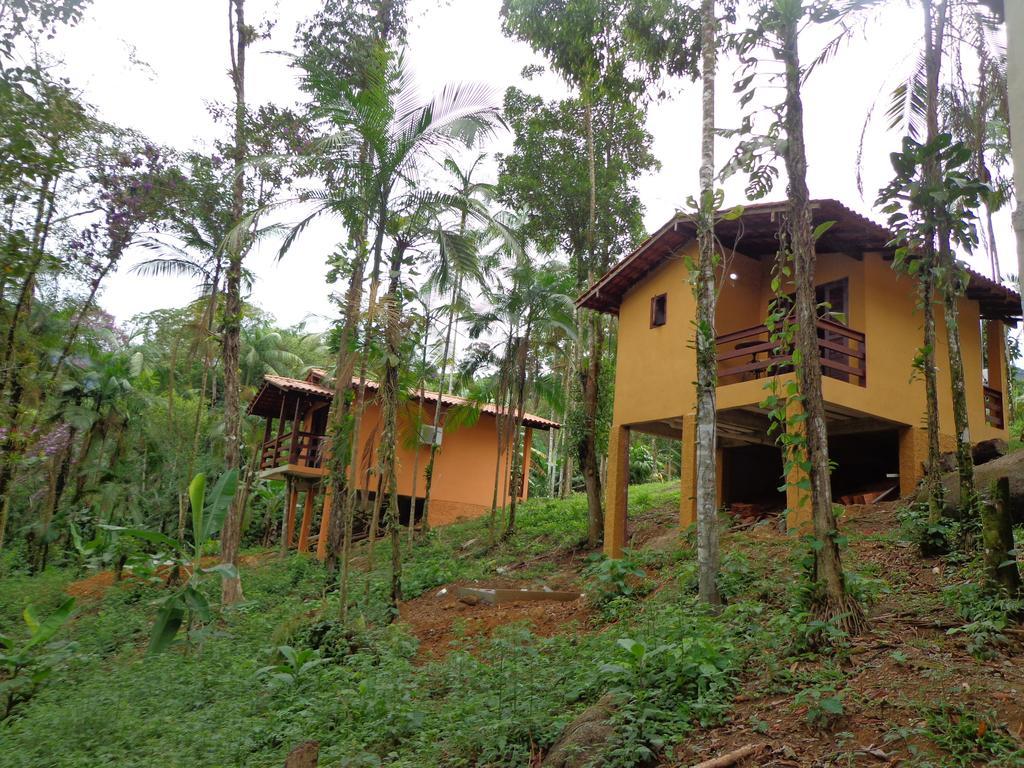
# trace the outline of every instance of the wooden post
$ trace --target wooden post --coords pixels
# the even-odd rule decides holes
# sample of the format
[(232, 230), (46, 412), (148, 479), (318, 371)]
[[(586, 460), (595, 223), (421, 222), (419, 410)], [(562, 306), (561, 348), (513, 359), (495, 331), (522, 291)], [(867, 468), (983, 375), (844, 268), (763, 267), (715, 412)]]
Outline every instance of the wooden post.
[(326, 488), (324, 495), (324, 501), (322, 511), (321, 522), (319, 528), (316, 555), (318, 560), (323, 561), (326, 559), (329, 535), (333, 497), (333, 483), (329, 483)]
[(284, 530), (282, 533), (282, 546), (285, 551), (291, 549), (292, 545), (294, 530), (295, 514), (298, 494), (298, 490), (297, 486), (293, 480), (289, 480), (288, 502), (287, 502), (284, 525)]
[(613, 425), (610, 435), (606, 492), (604, 552), (609, 558), (620, 558), (626, 541), (626, 530), (629, 472), (629, 456), (630, 428), (625, 426)]
[(301, 399), (297, 397), (292, 422), (292, 428), (289, 452), (288, 464), (293, 464), (297, 463), (298, 451), (299, 446), (298, 441), (298, 435), (300, 426), (298, 416)]
[(277, 466), (278, 464), (284, 425), (285, 421), (284, 416), (287, 394), (283, 392), (281, 406), (279, 411), (277, 435), (275, 440), (274, 449), (272, 455), (272, 462), (271, 466)]
[(303, 513), (300, 529), (297, 548), (299, 552), (304, 553), (309, 552), (309, 536), (312, 522), (315, 493), (315, 488), (312, 484), (308, 484), (305, 494)]

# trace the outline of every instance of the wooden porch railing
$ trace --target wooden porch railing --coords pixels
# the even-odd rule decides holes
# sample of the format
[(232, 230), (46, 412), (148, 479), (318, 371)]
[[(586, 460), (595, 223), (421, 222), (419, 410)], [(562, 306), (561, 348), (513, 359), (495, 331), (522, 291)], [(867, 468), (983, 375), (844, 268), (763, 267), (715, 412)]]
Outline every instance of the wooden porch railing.
[[(720, 335), (716, 339), (719, 385), (725, 385), (792, 371), (791, 350), (778, 347), (770, 339), (769, 328), (762, 324), (756, 326)], [(817, 324), (818, 345), (820, 352), (822, 375), (866, 386), (866, 334), (827, 319), (818, 319)]]
[(989, 386), (984, 386), (983, 391), (986, 423), (998, 429), (1002, 429), (1004, 425), (1003, 400), (1002, 392)]
[(291, 464), (315, 468), (322, 466), (325, 436), (306, 432), (288, 433), (267, 441), (263, 444), (259, 465), (261, 470)]

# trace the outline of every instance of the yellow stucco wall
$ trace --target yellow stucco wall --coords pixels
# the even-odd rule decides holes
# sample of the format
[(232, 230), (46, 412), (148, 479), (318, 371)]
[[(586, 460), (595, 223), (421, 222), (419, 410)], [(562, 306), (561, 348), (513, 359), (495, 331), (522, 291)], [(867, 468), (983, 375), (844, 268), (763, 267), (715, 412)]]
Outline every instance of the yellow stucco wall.
[[(867, 387), (826, 377), (822, 380), (826, 401), (906, 426), (921, 425), (926, 405), (922, 378), (911, 381), (913, 360), (922, 341), (922, 315), (918, 308), (914, 279), (897, 274), (881, 254), (867, 253), (861, 261), (844, 254), (823, 254), (818, 257), (815, 281), (818, 285), (844, 278), (849, 280), (849, 309), (847, 325), (866, 334)], [(695, 354), (693, 349), (695, 305), (683, 256), (692, 256), (697, 245), (691, 243), (625, 294), (619, 312), (614, 425), (624, 425), (682, 416), (694, 411)], [(719, 335), (763, 323), (771, 296), (770, 260), (762, 263), (737, 253), (725, 262), (715, 328)], [(962, 298), (959, 303), (961, 336), (972, 441), (1008, 436), (1007, 430), (990, 426), (984, 421), (982, 343), (978, 303)], [(949, 437), (954, 432), (945, 328), (941, 304), (936, 305), (938, 332), (937, 361), (941, 430)], [(717, 403), (720, 409), (756, 404), (765, 398), (764, 379), (719, 386)], [(667, 293), (667, 323), (659, 328), (650, 328), (650, 298)]]
[[(431, 495), (431, 524), (445, 524), (460, 518), (478, 517), (489, 512), (492, 500), (496, 468), (498, 463), (497, 440), (497, 421), (493, 415), (481, 414), (475, 424), (454, 429), (446, 429), (436, 457)], [(399, 416), (399, 442), (396, 460), (398, 468), (398, 490), (400, 495), (423, 497), (426, 483), (425, 471), (429, 458), (429, 447), (425, 445), (411, 447), (409, 439), (410, 425), (414, 423), (416, 404), (406, 404)], [(380, 406), (373, 401), (366, 409), (361, 428), (361, 443), (359, 488), (364, 487), (366, 461), (372, 468), (376, 466), (376, 451), (382, 426)], [(511, 467), (503, 450), (499, 481), (498, 504), (502, 503), (502, 491), (506, 490), (504, 501), (508, 501), (512, 494), (505, 481)], [(529, 457), (532, 429), (526, 428), (526, 436), (524, 473), (526, 478), (521, 499), (528, 498)], [(432, 407), (426, 406), (423, 417), (427, 422), (432, 419)], [(376, 490), (377, 479), (375, 474), (370, 481), (370, 490)]]

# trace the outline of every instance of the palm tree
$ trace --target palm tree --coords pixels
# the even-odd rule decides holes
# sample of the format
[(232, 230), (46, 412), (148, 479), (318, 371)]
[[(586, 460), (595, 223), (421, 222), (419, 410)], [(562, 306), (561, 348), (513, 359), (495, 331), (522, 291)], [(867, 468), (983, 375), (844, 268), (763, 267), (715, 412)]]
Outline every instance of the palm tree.
[[(517, 507), (523, 475), (523, 432), (529, 375), (539, 367), (534, 365), (537, 339), (556, 332), (570, 339), (575, 339), (574, 307), (571, 299), (572, 279), (568, 269), (560, 262), (535, 263), (529, 256), (524, 255), (515, 259), (503, 269), (499, 289), (489, 294), (491, 308), (475, 317), (470, 329), (471, 337), (477, 338), (501, 328), (501, 335), (489, 350), (478, 350), (478, 361), (486, 360), (497, 367), (495, 386), (498, 408), (498, 464), (492, 501), (492, 519), (497, 513), (500, 483), (504, 485), (503, 476), (511, 486), (500, 494), (503, 513), (507, 496), (509, 507), (502, 538), (507, 539), (515, 533)], [(504, 473), (500, 470), (503, 461), (510, 465)]]
[[(925, 382), (928, 432), (928, 463), (926, 479), (931, 519), (936, 522), (941, 516), (943, 505), (939, 438), (938, 395), (935, 360), (936, 332), (934, 305), (937, 292), (942, 297), (953, 408), (956, 450), (962, 505), (973, 509), (975, 497), (958, 309), (958, 301), (965, 284), (952, 244), (955, 222), (951, 222), (937, 202), (921, 213), (927, 230), (922, 235), (920, 257), (913, 260), (919, 277), (924, 326), (921, 365)], [(957, 76), (950, 79), (963, 97), (966, 89), (962, 79), (962, 48), (969, 47), (971, 56), (977, 56), (982, 77), (986, 68), (1001, 60), (1001, 54), (991, 46), (996, 21), (981, 11), (973, 0), (919, 0), (924, 22), (922, 48), (911, 73), (893, 92), (888, 112), (891, 127), (901, 126), (909, 138), (915, 139), (923, 132), (925, 146), (934, 147), (940, 136), (940, 113), (944, 60), (949, 50)], [(888, 4), (892, 0), (851, 0), (838, 15), (841, 19), (851, 13), (868, 11)], [(942, 172), (933, 151), (924, 166), (923, 183), (931, 188), (940, 183)]]
[[(308, 195), (314, 209), (292, 229), (282, 246), (283, 253), (312, 221), (326, 213), (340, 215), (351, 228), (368, 233), (365, 239), (359, 236), (345, 311), (337, 369), (335, 405), (332, 414), (332, 453), (330, 472), (335, 489), (330, 513), (332, 551), (342, 539), (342, 615), (347, 609), (347, 553), (356, 494), (356, 465), (353, 457), (365, 402), (367, 359), (364, 346), (372, 341), (386, 241), (391, 240), (388, 292), (384, 299), (387, 360), (381, 389), (385, 433), (392, 429), (397, 393), (398, 360), (394, 348), (398, 341), (403, 263), (417, 239), (401, 228), (415, 219), (417, 230), (429, 217), (439, 240), (454, 236), (440, 224), (440, 216), (425, 217), (422, 206), (453, 209), (459, 204), (451, 195), (423, 193), (418, 189), (424, 162), (456, 146), (467, 146), (500, 123), (496, 100), (488, 88), (477, 85), (448, 85), (432, 100), (423, 101), (402, 56), (381, 48), (365, 73), (364, 87), (357, 89), (341, 83), (332, 97), (317, 106), (317, 112), (327, 120), (335, 131), (318, 145), (317, 150), (337, 157), (351, 183), (338, 191), (326, 190)], [(355, 331), (361, 308), (363, 270), (367, 261), (371, 264), (369, 300), (363, 324), (363, 354), (355, 351)], [(360, 360), (359, 383), (354, 405), (348, 397), (357, 356)], [(393, 472), (394, 456), (383, 439), (383, 473)], [(397, 600), (400, 584), (393, 578), (392, 599)], [(468, 207), (470, 217), (478, 214)]]
[(272, 374), (286, 376), (300, 372), (305, 366), (303, 359), (288, 348), (281, 332), (268, 326), (261, 325), (249, 326), (243, 325), (240, 341), (240, 355), (239, 359), (240, 383), (243, 387), (257, 387), (265, 374)]
[[(451, 296), (447, 308), (447, 319), (439, 373), (438, 396), (433, 415), (432, 434), (437, 434), (442, 418), (442, 401), (448, 385), (447, 372), (451, 354), (452, 335), (457, 323), (458, 314), (467, 304), (467, 282), (483, 288), (486, 277), (486, 266), (480, 260), (480, 246), (497, 229), (505, 236), (508, 232), (496, 222), (486, 231), (473, 231), (468, 229), (468, 216), (471, 209), (478, 210), (482, 217), (490, 218), (482, 203), (491, 199), (495, 190), (494, 185), (473, 181), (473, 174), (486, 155), (480, 153), (464, 172), (451, 157), (445, 158), (443, 166), (455, 179), (449, 192), (460, 208), (459, 225), (454, 237), (441, 238), (436, 267), (426, 283), (428, 288), (442, 294), (450, 292)], [(425, 534), (429, 529), (429, 514), (433, 474), (438, 448), (437, 440), (431, 440), (426, 471), (422, 530)], [(501, 238), (504, 244), (514, 243), (513, 248), (518, 248), (517, 241), (506, 236)]]

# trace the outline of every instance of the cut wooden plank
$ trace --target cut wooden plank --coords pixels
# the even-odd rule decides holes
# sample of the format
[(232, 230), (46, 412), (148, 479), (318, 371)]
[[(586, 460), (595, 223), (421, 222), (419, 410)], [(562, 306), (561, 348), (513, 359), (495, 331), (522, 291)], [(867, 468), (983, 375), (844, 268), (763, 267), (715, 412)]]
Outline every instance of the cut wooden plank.
[(551, 601), (566, 602), (574, 600), (580, 597), (581, 593), (572, 591), (558, 591), (515, 589), (458, 587), (456, 594), (458, 598), (476, 598), (479, 602), (490, 605), (513, 602), (528, 601)]

